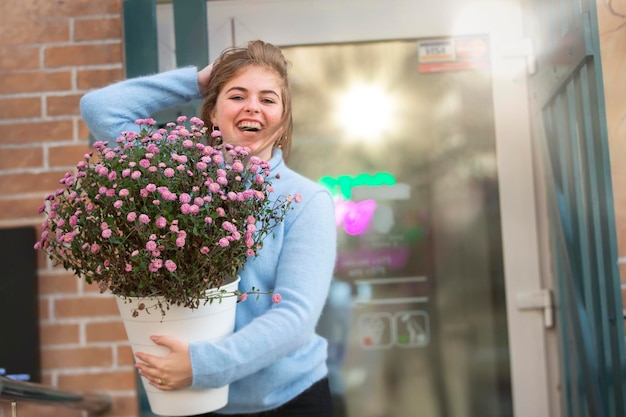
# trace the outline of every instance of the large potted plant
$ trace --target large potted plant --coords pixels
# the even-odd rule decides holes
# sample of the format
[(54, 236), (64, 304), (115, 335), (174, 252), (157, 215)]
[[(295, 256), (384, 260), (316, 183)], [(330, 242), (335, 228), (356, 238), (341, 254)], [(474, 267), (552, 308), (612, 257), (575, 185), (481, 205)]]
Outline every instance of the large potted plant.
[[(219, 149), (206, 145), (208, 132), (201, 119), (181, 117), (162, 128), (157, 128), (153, 119), (139, 119), (140, 133), (123, 132), (112, 148), (102, 141), (94, 144), (95, 152), (90, 152), (77, 164), (75, 172), (66, 173), (55, 193), (48, 196), (39, 211), (46, 214), (42, 235), (34, 248), (44, 250), (53, 263), (73, 272), (90, 283), (97, 283), (101, 290), (115, 295), (133, 349), (155, 354), (166, 354), (148, 338), (153, 334), (167, 334), (191, 341), (201, 337), (217, 340), (233, 332), (236, 302), (245, 300), (248, 294), (272, 293), (271, 289), (238, 289), (238, 273), (249, 258), (257, 255), (263, 240), (284, 217), (292, 202), (299, 202), (299, 195), (270, 198), (272, 187), (269, 164), (249, 154), (246, 148), (225, 145)], [(189, 390), (161, 392), (143, 381), (154, 413), (168, 415), (190, 415), (211, 411), (226, 405), (228, 388), (197, 391)], [(194, 396), (202, 401), (199, 409), (191, 405)], [(280, 302), (280, 294), (272, 294), (273, 302)], [(192, 329), (195, 323), (201, 327), (200, 333)], [(205, 324), (204, 319), (213, 319), (215, 324)], [(174, 329), (165, 327), (173, 320)], [(181, 324), (184, 318), (193, 324)], [(175, 403), (177, 395), (183, 404)], [(211, 396), (217, 400), (210, 406)]]

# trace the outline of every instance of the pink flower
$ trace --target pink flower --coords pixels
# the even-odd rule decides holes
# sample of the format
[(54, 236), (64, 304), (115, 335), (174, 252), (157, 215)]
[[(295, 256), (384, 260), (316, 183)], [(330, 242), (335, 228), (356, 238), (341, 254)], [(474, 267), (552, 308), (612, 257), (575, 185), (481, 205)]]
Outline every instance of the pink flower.
[(141, 223), (146, 224), (150, 223), (150, 218), (146, 214), (143, 214), (139, 215), (138, 219)]
[(220, 247), (225, 247), (229, 246), (229, 241), (228, 239), (224, 237), (225, 238), (221, 238), (218, 243)]
[(168, 271), (173, 272), (177, 269), (177, 266), (175, 262), (171, 260), (166, 260), (165, 262), (165, 266)]
[(129, 195), (129, 190), (125, 188), (122, 188), (118, 193), (119, 196), (121, 197), (125, 197)]
[(91, 246), (90, 250), (92, 254), (96, 254), (100, 252), (100, 246), (98, 244), (94, 243)]
[(137, 179), (141, 177), (142, 175), (143, 174), (139, 171), (133, 171), (131, 174), (131, 178), (133, 179)]
[(127, 263), (125, 266), (125, 271), (127, 272), (131, 272), (133, 268), (131, 264)]
[(191, 196), (187, 193), (181, 193), (179, 197), (179, 201), (182, 203), (187, 203), (191, 202)]
[(232, 233), (237, 231), (236, 227), (230, 222), (228, 221), (224, 221), (222, 224), (222, 228), (223, 228), (227, 231), (231, 232)]
[(277, 304), (281, 302), (282, 300), (282, 296), (278, 293), (274, 293), (271, 298), (273, 303)]
[(209, 253), (210, 250), (209, 249), (207, 246), (203, 246), (200, 250), (200, 253), (205, 255)]
[(247, 295), (247, 293), (243, 293), (241, 294), (240, 294), (238, 298), (238, 302), (243, 302), (247, 300), (248, 293)]
[(157, 246), (155, 242), (150, 240), (150, 241), (147, 242), (145, 246), (147, 250), (152, 252), (152, 251), (156, 250)]
[(134, 212), (129, 212), (127, 216), (127, 221), (132, 222), (134, 222), (136, 220), (137, 216), (138, 215)]
[(175, 242), (177, 247), (184, 247), (186, 242), (185, 243), (185, 238), (180, 237), (178, 238), (177, 238)]
[(103, 229), (101, 233), (102, 237), (106, 239), (110, 237), (111, 237), (112, 233), (111, 229)]
[(161, 216), (156, 221), (156, 226), (159, 228), (163, 228), (167, 226), (167, 221), (165, 217)]

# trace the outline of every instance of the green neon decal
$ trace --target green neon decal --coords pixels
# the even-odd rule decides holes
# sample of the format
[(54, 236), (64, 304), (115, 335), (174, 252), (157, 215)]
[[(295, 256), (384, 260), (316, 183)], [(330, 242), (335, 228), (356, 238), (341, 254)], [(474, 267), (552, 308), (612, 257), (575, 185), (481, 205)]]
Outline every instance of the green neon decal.
[(352, 196), (352, 188), (360, 186), (369, 186), (396, 185), (396, 180), (391, 173), (384, 172), (380, 172), (373, 175), (364, 173), (358, 174), (357, 176), (341, 175), (337, 177), (327, 176), (321, 177), (318, 182), (329, 190), (333, 196), (340, 194), (344, 200), (350, 200)]

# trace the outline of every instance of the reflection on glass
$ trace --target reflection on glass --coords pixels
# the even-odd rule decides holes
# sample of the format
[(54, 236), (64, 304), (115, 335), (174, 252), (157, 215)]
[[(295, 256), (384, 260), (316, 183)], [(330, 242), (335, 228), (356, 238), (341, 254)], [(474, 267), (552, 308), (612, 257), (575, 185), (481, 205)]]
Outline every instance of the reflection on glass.
[[(444, 40), (421, 41), (413, 40), (289, 47), (283, 48), (291, 67), (294, 114), (294, 147), (288, 165), (328, 187), (335, 197), (339, 247), (335, 278), (319, 330), (329, 341), (330, 384), (336, 400), (336, 417), (466, 417), (504, 417), (512, 415), (504, 290), (491, 83), (488, 67), (488, 40), (484, 37), (457, 40), (458, 54), (466, 60), (437, 61), (453, 44)], [(481, 46), (478, 58), (473, 45)]]

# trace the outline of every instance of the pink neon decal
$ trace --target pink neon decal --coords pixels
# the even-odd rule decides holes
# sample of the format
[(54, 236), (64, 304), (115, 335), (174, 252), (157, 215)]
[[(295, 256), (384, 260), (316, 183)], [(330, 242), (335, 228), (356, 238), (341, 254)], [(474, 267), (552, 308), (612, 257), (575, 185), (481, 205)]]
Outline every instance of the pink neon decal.
[(376, 209), (376, 204), (375, 200), (364, 200), (359, 202), (355, 202), (350, 200), (344, 202), (341, 198), (336, 200), (335, 208), (336, 222), (338, 226), (342, 223), (345, 232), (351, 235), (358, 235), (363, 233), (369, 225)]

